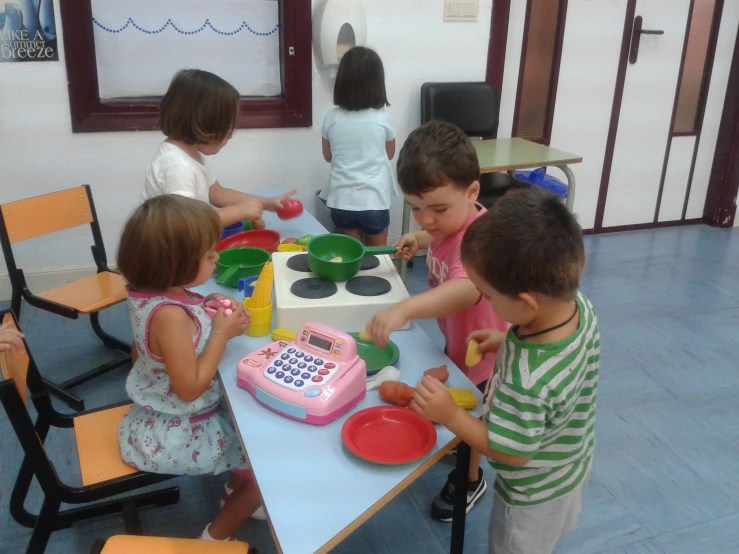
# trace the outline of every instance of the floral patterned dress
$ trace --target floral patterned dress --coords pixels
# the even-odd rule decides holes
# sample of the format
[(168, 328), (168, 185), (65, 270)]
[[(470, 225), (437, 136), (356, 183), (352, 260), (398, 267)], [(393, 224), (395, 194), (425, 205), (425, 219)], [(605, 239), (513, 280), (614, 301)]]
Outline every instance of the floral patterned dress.
[(203, 352), (212, 330), (212, 322), (204, 310), (202, 297), (194, 293), (189, 297), (136, 293), (129, 290), (128, 295), (129, 310), (138, 358), (127, 379), (126, 391), (133, 404), (121, 422), (119, 429), (120, 450), (123, 460), (138, 470), (155, 473), (183, 475), (214, 474), (248, 468), (233, 422), (222, 397), (220, 383), (216, 377), (196, 401), (186, 402), (176, 397), (162, 359), (148, 349), (148, 329), (153, 315), (161, 306), (172, 305), (182, 307), (193, 319), (199, 329), (192, 342), (198, 356)]

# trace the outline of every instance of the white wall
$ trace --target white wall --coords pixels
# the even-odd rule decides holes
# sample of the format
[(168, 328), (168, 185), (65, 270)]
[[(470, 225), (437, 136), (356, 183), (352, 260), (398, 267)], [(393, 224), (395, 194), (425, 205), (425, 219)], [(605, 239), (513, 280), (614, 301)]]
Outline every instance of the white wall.
[[(63, 44), (58, 63), (0, 64), (0, 201), (6, 202), (86, 183), (91, 184), (109, 258), (113, 259), (121, 226), (139, 199), (144, 169), (162, 137), (158, 132), (71, 134)], [(368, 45), (378, 51), (385, 64), (388, 93), (399, 146), (419, 121), (419, 91), (422, 83), (428, 81), (483, 80), (485, 75), (492, 0), (480, 0), (479, 19), (477, 23), (444, 23), (442, 0), (367, 0)], [(313, 68), (313, 127), (308, 129), (239, 130), (225, 150), (209, 162), (223, 185), (247, 191), (275, 183), (300, 190), (299, 197), (310, 211), (315, 211), (315, 192), (322, 187), (329, 170), (320, 153), (320, 126), (324, 115), (332, 105), (332, 83), (326, 72)], [(80, 228), (22, 243), (17, 250), (19, 265), (31, 273), (92, 266), (89, 228)], [(390, 236), (399, 236), (401, 205), (399, 200), (393, 210)], [(59, 35), (61, 25), (58, 2), (55, 2)]]

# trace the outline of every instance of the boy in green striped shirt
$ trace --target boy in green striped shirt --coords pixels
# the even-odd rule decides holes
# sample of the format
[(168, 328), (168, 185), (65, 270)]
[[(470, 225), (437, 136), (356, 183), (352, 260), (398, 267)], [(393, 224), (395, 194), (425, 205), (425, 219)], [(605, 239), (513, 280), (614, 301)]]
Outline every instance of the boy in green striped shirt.
[(462, 261), (471, 280), (491, 304), (497, 314), (513, 325), (507, 334), (490, 331), (473, 332), (483, 354), (497, 352), (496, 369), (486, 388), (483, 422), (457, 407), (441, 382), (427, 376), (418, 386), (411, 407), (426, 417), (445, 426), (473, 448), (483, 452), (497, 472), (494, 503), (490, 523), (489, 552), (493, 554), (551, 554), (560, 536), (574, 529), (580, 510), (583, 491), (591, 469), (595, 442), (594, 424), (600, 348), (599, 332), (592, 305), (578, 290), (585, 259), (581, 230), (575, 219), (556, 196), (535, 187), (509, 192), (469, 228), (462, 243)]

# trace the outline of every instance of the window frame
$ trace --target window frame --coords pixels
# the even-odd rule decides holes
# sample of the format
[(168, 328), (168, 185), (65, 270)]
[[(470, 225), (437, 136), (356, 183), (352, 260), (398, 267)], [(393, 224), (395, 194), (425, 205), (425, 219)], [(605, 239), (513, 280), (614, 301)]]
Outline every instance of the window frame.
[[(559, 10), (557, 16), (555, 40), (547, 101), (545, 109), (545, 121), (543, 137), (525, 138), (531, 142), (546, 145), (550, 144), (552, 129), (562, 51), (565, 32), (568, 0), (560, 0)], [(512, 131), (512, 137), (518, 137), (518, 122), (524, 83), (524, 74), (527, 54), (530, 22), (533, 0), (527, 0), (525, 21), (522, 39), (522, 46), (518, 77), (518, 81), (514, 111)]]
[(698, 137), (702, 128), (713, 65), (723, 10), (723, 0), (715, 0), (713, 12), (708, 38), (708, 45), (704, 62), (702, 77), (692, 130), (688, 131), (675, 130), (678, 105), (686, 59), (688, 43), (690, 35), (694, 5), (693, 0), (691, 2), (679, 72), (676, 93), (674, 100), (673, 115), (670, 127), (670, 137)]
[[(68, 83), (71, 121), (73, 133), (155, 130), (160, 99), (156, 97), (126, 98), (106, 102), (100, 101), (95, 52), (91, 0), (60, 0), (60, 6)], [(304, 0), (279, 0), (280, 51), (283, 94), (277, 97), (242, 97), (237, 128), (267, 128), (310, 127), (312, 123), (312, 62), (311, 39), (311, 3)]]

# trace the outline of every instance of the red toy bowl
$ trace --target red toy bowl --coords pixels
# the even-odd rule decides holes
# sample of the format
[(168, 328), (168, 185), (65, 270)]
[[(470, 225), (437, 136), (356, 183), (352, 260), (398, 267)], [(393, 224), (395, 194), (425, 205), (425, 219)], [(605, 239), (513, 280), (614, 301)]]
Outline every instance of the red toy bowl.
[(226, 249), (244, 247), (260, 248), (274, 254), (280, 243), (280, 234), (272, 230), (260, 229), (262, 230), (251, 230), (245, 231), (235, 234), (220, 241), (216, 247), (216, 251), (220, 252)]

